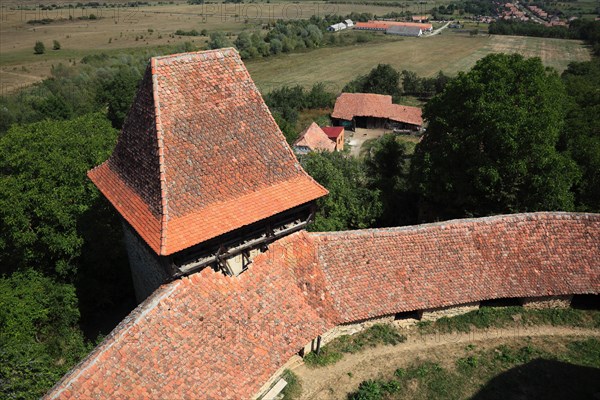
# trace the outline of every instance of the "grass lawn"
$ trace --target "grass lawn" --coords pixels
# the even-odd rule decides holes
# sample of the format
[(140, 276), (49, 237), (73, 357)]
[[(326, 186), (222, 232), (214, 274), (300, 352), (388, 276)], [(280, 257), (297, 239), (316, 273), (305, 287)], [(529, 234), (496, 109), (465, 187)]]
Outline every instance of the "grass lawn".
[(502, 52), (522, 54), (529, 57), (536, 56), (541, 57), (544, 64), (562, 72), (571, 61), (586, 61), (590, 59), (590, 52), (580, 41), (514, 36), (497, 36), (479, 35), (471, 38), (468, 34), (449, 33), (445, 32), (441, 35), (429, 38), (411, 38), (343, 47), (317, 49), (309, 52), (284, 55), (274, 58), (247, 62), (247, 66), (253, 78), (262, 91), (267, 91), (286, 85), (301, 85), (307, 87), (317, 82), (324, 82), (331, 91), (339, 92), (344, 85), (358, 75), (367, 73), (379, 63), (387, 63), (399, 70), (412, 70), (423, 76), (432, 76), (441, 70), (450, 75), (470, 69), (476, 61), (488, 54)]
[(530, 343), (524, 346), (520, 344), (502, 345), (492, 349), (479, 349), (473, 345), (466, 346), (462, 351), (458, 353), (453, 365), (442, 365), (430, 359), (415, 361), (406, 368), (398, 368), (393, 373), (393, 377), (363, 381), (357, 390), (347, 397), (352, 400), (405, 399), (449, 399), (470, 398), (480, 400), (486, 399), (549, 398), (557, 399), (562, 398), (580, 399), (592, 398), (599, 388), (600, 370), (600, 341), (595, 338), (574, 340), (549, 339), (544, 342)]
[(390, 325), (377, 325), (352, 336), (342, 336), (323, 346), (319, 355), (309, 354), (305, 359), (305, 366), (296, 369), (304, 389), (293, 398), (312, 399), (388, 400), (393, 399), (500, 399), (535, 398), (576, 399), (591, 398), (600, 391), (600, 309), (551, 309), (535, 310), (518, 307), (485, 307), (477, 311), (428, 323), (421, 323), (408, 329), (396, 328)]

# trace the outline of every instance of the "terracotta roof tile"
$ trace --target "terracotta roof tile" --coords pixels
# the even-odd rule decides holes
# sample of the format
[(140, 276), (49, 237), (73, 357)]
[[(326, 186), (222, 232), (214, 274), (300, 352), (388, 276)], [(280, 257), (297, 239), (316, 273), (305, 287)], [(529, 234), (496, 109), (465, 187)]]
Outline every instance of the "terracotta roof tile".
[(404, 21), (384, 21), (378, 20), (374, 21), (370, 20), (367, 24), (373, 24), (382, 25), (386, 27), (394, 26), (398, 26), (417, 27), (424, 30), (429, 30), (433, 28), (433, 24), (429, 23), (403, 22)]
[(293, 146), (301, 146), (310, 148), (312, 150), (323, 150), (331, 152), (335, 151), (336, 144), (330, 140), (327, 134), (313, 121), (299, 136)]
[[(154, 58), (147, 70), (114, 152), (107, 162), (97, 169), (90, 171), (89, 176), (140, 236), (160, 255), (168, 255), (229, 231), (323, 196), (328, 192), (305, 173), (295, 158), (236, 51), (232, 48)], [(259, 206), (250, 208), (249, 198), (255, 201), (260, 197)], [(139, 200), (144, 203), (146, 212), (139, 212)], [(292, 181), (296, 186), (290, 190)]]
[(334, 307), (340, 315), (340, 322), (348, 322), (400, 312), (440, 307), (495, 298), (499, 298), (600, 292), (600, 214), (535, 213), (501, 216), (468, 220), (459, 220), (409, 227), (314, 234), (319, 260), (327, 280), (327, 290), (334, 294)]
[(333, 118), (348, 120), (352, 120), (355, 116), (385, 118), (399, 122), (409, 123), (415, 125), (423, 125), (421, 108), (392, 104), (392, 96), (366, 93), (343, 93), (337, 98), (332, 115)]
[(49, 399), (111, 399), (140, 398), (249, 399), (293, 355), (312, 339), (338, 324), (407, 311), (441, 307), (494, 298), (600, 293), (600, 214), (535, 213), (451, 221), (410, 227), (343, 232), (317, 233), (298, 232), (275, 242), (239, 277), (227, 277), (208, 269), (162, 286), (135, 310), (84, 360), (71, 371), (45, 396)]
[(259, 256), (248, 271), (236, 278), (226, 277), (209, 269), (162, 286), (135, 310), (85, 359), (45, 396), (49, 399), (105, 399), (146, 398), (192, 399), (250, 399), (272, 375), (293, 355), (318, 335), (332, 327), (313, 307), (318, 300), (309, 305), (294, 277), (294, 264), (304, 260), (302, 254), (307, 248), (309, 259), (312, 254), (301, 233), (294, 236), (295, 246), (274, 245), (269, 252)]

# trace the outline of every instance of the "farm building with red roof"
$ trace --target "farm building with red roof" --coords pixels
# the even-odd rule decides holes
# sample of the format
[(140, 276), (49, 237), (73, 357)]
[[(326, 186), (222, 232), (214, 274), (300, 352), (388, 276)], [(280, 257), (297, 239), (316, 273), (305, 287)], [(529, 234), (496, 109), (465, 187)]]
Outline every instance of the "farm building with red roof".
[(344, 128), (340, 126), (335, 126), (333, 127), (323, 127), (321, 128), (326, 134), (330, 139), (336, 143), (336, 150), (340, 151), (344, 149)]
[(297, 154), (306, 154), (312, 151), (324, 151), (333, 152), (336, 148), (336, 143), (330, 139), (326, 133), (313, 121), (299, 136), (293, 145), (294, 149)]
[(392, 103), (392, 97), (388, 95), (373, 94), (367, 93), (343, 93), (337, 98), (332, 115), (332, 118), (336, 124), (352, 129), (358, 128), (394, 128), (396, 127), (415, 131), (421, 129), (423, 122), (421, 108), (400, 105)]
[[(316, 343), (326, 343), (345, 329), (360, 329), (370, 322), (399, 320), (410, 311), (425, 319), (456, 306), (478, 307), (478, 302), (500, 298), (520, 298), (525, 302), (559, 296), (567, 305), (571, 295), (600, 293), (600, 215), (556, 212), (507, 215), (405, 227), (311, 234), (302, 229), (311, 218), (313, 201), (327, 192), (304, 173), (267, 109), (235, 50), (228, 49), (152, 59), (111, 159), (88, 174), (122, 216), (132, 271), (141, 304), (46, 394), (45, 399), (256, 399), (267, 393), (283, 371)], [(246, 265), (238, 272), (228, 263), (241, 254)]]

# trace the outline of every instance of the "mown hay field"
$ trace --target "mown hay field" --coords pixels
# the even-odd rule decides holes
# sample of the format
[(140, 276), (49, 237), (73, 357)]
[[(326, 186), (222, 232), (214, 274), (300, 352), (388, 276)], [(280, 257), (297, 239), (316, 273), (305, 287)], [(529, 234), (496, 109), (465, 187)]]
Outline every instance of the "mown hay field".
[(473, 37), (466, 35), (445, 32), (441, 35), (428, 38), (413, 38), (337, 48), (325, 48), (303, 53), (284, 55), (274, 59), (253, 61), (247, 64), (252, 76), (263, 91), (285, 85), (296, 85), (309, 86), (319, 81), (324, 82), (334, 91), (342, 88), (344, 84), (360, 74), (367, 74), (377, 63), (387, 63), (399, 70), (412, 70), (423, 76), (433, 76), (440, 70), (451, 75), (470, 69), (477, 61), (488, 54), (501, 52), (510, 53), (518, 53), (528, 57), (540, 57), (544, 64), (561, 72), (573, 61), (586, 61), (590, 59), (589, 50), (579, 41), (513, 36), (480, 35)]
[[(261, 31), (264, 23), (278, 19), (308, 18), (312, 15), (324, 15), (330, 13), (345, 15), (353, 11), (382, 15), (389, 12), (407, 10), (418, 11), (418, 2), (409, 2), (409, 8), (354, 4), (327, 4), (323, 2), (299, 2), (279, 1), (274, 3), (218, 4), (192, 5), (181, 3), (131, 7), (97, 8), (63, 8), (43, 11), (39, 6), (25, 2), (3, 2), (0, 6), (0, 90), (5, 93), (36, 82), (50, 75), (51, 65), (77, 63), (86, 55), (102, 53), (114, 54), (138, 52), (156, 53), (158, 48), (190, 42), (197, 48), (202, 48), (209, 39), (205, 36), (187, 36), (173, 35), (177, 30), (218, 31), (238, 33), (244, 30)], [(284, 85), (298, 84), (308, 86), (317, 81), (324, 81), (338, 89), (358, 74), (366, 73), (378, 63), (391, 63), (395, 68), (413, 70), (421, 75), (430, 76), (441, 70), (450, 74), (469, 69), (479, 58), (494, 52), (518, 52), (527, 56), (540, 56), (545, 64), (562, 71), (572, 61), (589, 60), (589, 51), (577, 41), (519, 37), (489, 37), (485, 34), (476, 37), (447, 31), (441, 35), (429, 38), (387, 38), (380, 34), (377, 41), (357, 46), (326, 48), (256, 61), (248, 62), (249, 69), (262, 90), (267, 90)], [(39, 40), (46, 44), (46, 54), (36, 55), (33, 51), (34, 43)], [(44, 19), (52, 20), (46, 24), (31, 24), (27, 21)], [(60, 42), (61, 50), (51, 50), (54, 39)], [(78, 19), (93, 14), (99, 19)], [(336, 34), (359, 34), (356, 32), (344, 32)]]

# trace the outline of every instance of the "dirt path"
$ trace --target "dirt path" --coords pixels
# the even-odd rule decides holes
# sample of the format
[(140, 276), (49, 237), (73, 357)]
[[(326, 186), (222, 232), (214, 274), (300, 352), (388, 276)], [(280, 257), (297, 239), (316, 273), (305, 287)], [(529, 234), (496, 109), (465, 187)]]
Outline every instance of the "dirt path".
[(302, 399), (323, 400), (343, 399), (349, 393), (356, 389), (362, 381), (388, 375), (400, 367), (405, 367), (413, 361), (419, 358), (433, 359), (443, 365), (453, 364), (455, 360), (463, 355), (466, 345), (473, 345), (480, 349), (490, 349), (503, 344), (525, 342), (530, 339), (534, 341), (542, 341), (550, 337), (600, 337), (600, 330), (571, 328), (571, 327), (536, 326), (532, 327), (499, 328), (487, 330), (478, 330), (467, 333), (443, 334), (421, 334), (413, 328), (403, 332), (408, 338), (406, 342), (396, 346), (380, 346), (354, 354), (345, 354), (342, 360), (329, 367), (310, 368), (303, 364), (293, 369), (302, 381)]
[(428, 34), (425, 34), (421, 37), (429, 37), (440, 34), (442, 31), (448, 27), (451, 21), (448, 21), (446, 24), (439, 28), (435, 30)]

